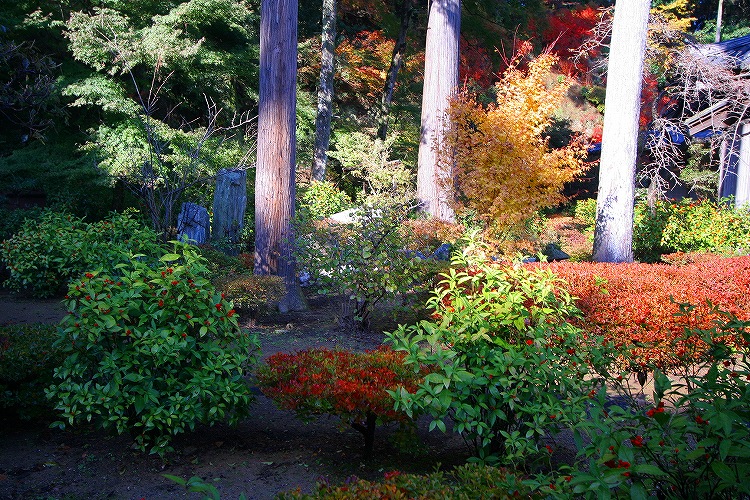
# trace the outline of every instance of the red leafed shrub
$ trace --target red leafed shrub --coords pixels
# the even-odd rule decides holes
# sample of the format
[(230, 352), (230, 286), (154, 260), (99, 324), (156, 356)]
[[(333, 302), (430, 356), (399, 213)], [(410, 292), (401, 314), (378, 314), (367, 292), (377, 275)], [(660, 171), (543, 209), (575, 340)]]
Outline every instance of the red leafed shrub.
[[(580, 326), (590, 333), (601, 334), (619, 344), (630, 348), (631, 363), (655, 363), (662, 366), (672, 366), (690, 358), (696, 359), (707, 354), (701, 342), (691, 338), (683, 339), (684, 327), (709, 329), (717, 318), (710, 303), (744, 320), (750, 319), (750, 256), (729, 258), (709, 258), (692, 261), (680, 266), (661, 264), (553, 263), (546, 265), (568, 284), (570, 293), (578, 298), (577, 304), (584, 316)], [(687, 315), (674, 316), (681, 311), (678, 303), (689, 303), (695, 306)]]
[(339, 416), (344, 423), (348, 423), (365, 435), (367, 454), (372, 450), (372, 437), (376, 421), (385, 422), (394, 421), (407, 422), (408, 418), (405, 413), (395, 410), (393, 398), (387, 391), (402, 386), (408, 391), (416, 391), (417, 385), (427, 373), (426, 369), (414, 370), (414, 365), (404, 365), (405, 353), (397, 352), (385, 347), (362, 353), (322, 348), (311, 349), (290, 354), (278, 353), (268, 358), (266, 365), (260, 367), (257, 376), (262, 391), (282, 408), (292, 410), (303, 420), (308, 419), (314, 415), (331, 414)]

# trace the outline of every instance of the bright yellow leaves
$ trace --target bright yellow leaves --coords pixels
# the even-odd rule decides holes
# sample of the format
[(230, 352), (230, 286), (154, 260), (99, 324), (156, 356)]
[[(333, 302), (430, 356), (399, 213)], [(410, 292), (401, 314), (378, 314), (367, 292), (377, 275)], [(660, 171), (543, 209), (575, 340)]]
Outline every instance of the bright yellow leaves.
[(501, 232), (528, 219), (541, 208), (557, 205), (565, 198), (561, 193), (563, 185), (582, 171), (585, 147), (575, 142), (561, 149), (550, 149), (546, 132), (569, 85), (566, 79), (553, 73), (552, 69), (557, 61), (556, 55), (543, 54), (529, 63), (527, 68), (522, 68), (520, 58), (515, 58), (501, 79), (496, 85), (497, 103), (484, 107), (464, 91), (453, 99), (448, 114), (451, 127), (443, 152), (443, 161), (453, 161), (454, 185), (456, 190), (457, 212), (472, 209), (494, 229)]

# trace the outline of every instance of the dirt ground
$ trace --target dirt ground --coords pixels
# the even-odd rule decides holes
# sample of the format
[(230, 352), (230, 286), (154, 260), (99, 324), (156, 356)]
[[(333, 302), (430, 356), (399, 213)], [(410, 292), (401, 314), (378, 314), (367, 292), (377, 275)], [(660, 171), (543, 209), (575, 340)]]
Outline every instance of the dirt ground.
[[(281, 492), (299, 488), (309, 493), (320, 479), (339, 484), (352, 476), (378, 480), (387, 471), (431, 472), (440, 464), (445, 467), (463, 463), (469, 454), (461, 439), (452, 434), (426, 433), (426, 422), (420, 422), (417, 441), (405, 451), (392, 442), (398, 426), (377, 429), (374, 458), (365, 461), (362, 456), (363, 438), (354, 429), (338, 430), (338, 420), (332, 417), (323, 417), (307, 425), (298, 421), (291, 412), (278, 410), (271, 401), (258, 392), (250, 416), (236, 427), (216, 426), (178, 437), (174, 444), (176, 451), (163, 460), (132, 449), (128, 437), (107, 435), (93, 429), (54, 430), (42, 425), (31, 425), (0, 418), (0, 499), (137, 499), (200, 498), (199, 494), (189, 493), (161, 475), (169, 474), (186, 478), (198, 476), (215, 485), (224, 499), (237, 499), (242, 492), (250, 499), (269, 499)], [(316, 346), (339, 347), (356, 350), (372, 349), (382, 342), (383, 334), (343, 331), (335, 323), (335, 307), (326, 301), (317, 300), (306, 313), (278, 314), (252, 328), (259, 333), (264, 358), (278, 351), (290, 352)], [(17, 300), (6, 294), (0, 294), (0, 324), (59, 321), (65, 312), (58, 301), (33, 301)]]

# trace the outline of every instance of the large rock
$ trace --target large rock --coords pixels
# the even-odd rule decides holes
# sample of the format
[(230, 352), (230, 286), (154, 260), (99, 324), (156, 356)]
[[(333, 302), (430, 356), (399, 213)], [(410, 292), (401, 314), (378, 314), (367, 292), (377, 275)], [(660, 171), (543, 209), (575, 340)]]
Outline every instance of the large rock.
[(190, 202), (182, 203), (181, 210), (178, 219), (178, 225), (177, 227), (179, 240), (199, 245), (204, 244), (208, 241), (210, 234), (210, 220), (208, 212), (206, 208)]

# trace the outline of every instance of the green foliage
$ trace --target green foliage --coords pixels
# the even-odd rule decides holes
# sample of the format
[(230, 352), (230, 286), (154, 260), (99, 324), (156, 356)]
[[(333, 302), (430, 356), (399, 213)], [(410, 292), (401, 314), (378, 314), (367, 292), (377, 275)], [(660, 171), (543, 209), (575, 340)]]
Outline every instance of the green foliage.
[(670, 203), (658, 201), (651, 209), (646, 202), (636, 203), (634, 210), (633, 243), (634, 258), (639, 261), (648, 263), (659, 262), (661, 254), (673, 252), (670, 246), (664, 245), (662, 235), (671, 215), (672, 210)]
[(111, 210), (113, 197), (111, 182), (95, 165), (95, 159), (84, 152), (78, 151), (72, 137), (50, 133), (50, 143), (35, 141), (6, 155), (0, 155), (0, 193), (22, 193), (41, 194), (45, 197), (47, 206), (57, 209), (69, 211), (73, 214), (95, 218), (103, 217)]
[(99, 222), (87, 223), (82, 219), (63, 212), (46, 211), (38, 220), (30, 219), (25, 222), (18, 233), (1, 244), (0, 256), (10, 270), (10, 276), (4, 285), (14, 290), (40, 297), (49, 297), (65, 289), (69, 281), (76, 278), (86, 271), (103, 270), (114, 273), (117, 264), (127, 261), (133, 253), (142, 253), (152, 257), (158, 250), (157, 235), (134, 217), (132, 212), (114, 214)]
[[(107, 7), (95, 9), (90, 13), (74, 11), (67, 22), (66, 35), (70, 41), (70, 49), (76, 59), (84, 63), (111, 82), (110, 89), (131, 82), (116, 77), (134, 69), (138, 84), (148, 85), (149, 71), (159, 67), (173, 75), (165, 85), (166, 98), (174, 103), (183, 100), (198, 106), (203, 102), (202, 92), (226, 110), (237, 110), (256, 96), (253, 85), (237, 85), (242, 82), (247, 83), (257, 80), (257, 36), (256, 29), (257, 14), (251, 5), (242, 0), (189, 0), (184, 2), (163, 3), (159, 6), (132, 8), (122, 2), (112, 3)], [(119, 93), (114, 100), (99, 100), (98, 105), (104, 108), (119, 109), (129, 106)], [(86, 92), (72, 91), (87, 99)]]
[(330, 157), (339, 161), (345, 173), (363, 186), (363, 193), (357, 202), (372, 205), (376, 205), (393, 203), (398, 204), (409, 203), (414, 199), (413, 174), (399, 160), (391, 160), (391, 149), (397, 136), (392, 136), (387, 140), (373, 139), (360, 131), (336, 135), (333, 141), (336, 149), (328, 152)]
[(587, 199), (577, 200), (574, 209), (574, 216), (583, 222), (587, 231), (593, 232), (594, 230), (596, 219), (596, 198), (589, 198)]
[(51, 382), (54, 368), (60, 365), (64, 357), (58, 349), (52, 346), (57, 337), (57, 327), (53, 325), (32, 324), (26, 325), (17, 325), (0, 326), (0, 408), (13, 412), (23, 419), (42, 417), (52, 409), (43, 392)]
[(698, 142), (694, 142), (688, 146), (688, 155), (685, 166), (680, 170), (679, 177), (682, 183), (689, 187), (699, 198), (707, 198), (711, 199), (715, 198), (718, 190), (719, 177), (717, 169), (715, 164), (716, 160), (715, 156), (716, 152), (715, 148), (710, 143)]
[(604, 107), (606, 88), (599, 86), (593, 86), (589, 87), (581, 87), (581, 95), (590, 103), (601, 113), (605, 112), (604, 111)]
[(214, 281), (215, 288), (224, 294), (225, 298), (233, 303), (235, 308), (244, 314), (246, 313), (255, 318), (277, 305), (286, 292), (282, 278), (278, 276), (263, 276), (247, 274), (234, 274)]
[(283, 493), (278, 498), (285, 500), (356, 500), (368, 498), (396, 499), (400, 498), (419, 499), (440, 499), (453, 500), (529, 498), (533, 491), (522, 483), (522, 478), (510, 471), (494, 467), (468, 464), (447, 472), (440, 471), (425, 475), (405, 474), (398, 471), (385, 472), (383, 482), (360, 480), (348, 481), (346, 485), (337, 486), (322, 482), (318, 484), (316, 490), (309, 495), (299, 491)]
[(14, 209), (0, 208), (0, 241), (11, 238), (15, 233), (19, 231), (27, 219), (37, 220), (43, 213), (42, 207), (32, 207), (30, 208), (20, 208)]
[[(725, 315), (724, 320), (705, 330), (686, 330), (682, 337), (706, 343), (712, 356), (696, 364), (689, 356), (675, 375), (669, 377), (656, 366), (645, 366), (644, 370), (653, 371), (654, 385), (653, 401), (644, 406), (625, 390), (622, 382), (616, 385), (628, 404), (610, 405), (603, 389), (593, 401), (589, 419), (581, 422), (578, 431), (580, 436), (587, 436), (590, 440), (578, 441), (585, 464), (575, 471), (570, 485), (577, 496), (588, 498), (607, 498), (611, 496), (628, 495), (632, 498), (647, 498), (649, 493), (659, 492), (661, 498), (741, 498), (750, 494), (747, 478), (750, 473), (750, 430), (747, 425), (750, 415), (750, 364), (747, 351), (750, 323), (739, 321), (730, 315)], [(691, 314), (692, 306), (681, 304), (681, 315)], [(731, 348), (730, 339), (739, 340), (740, 348)]]
[(205, 265), (209, 272), (209, 278), (215, 281), (224, 278), (228, 275), (235, 274), (247, 274), (251, 272), (251, 268), (247, 267), (246, 262), (241, 259), (237, 256), (229, 255), (212, 245), (203, 245), (198, 248), (199, 253), (205, 260)]
[(337, 188), (333, 183), (326, 181), (313, 181), (306, 187), (300, 190), (299, 197), (299, 210), (305, 212), (305, 217), (313, 221), (325, 218), (336, 213), (347, 209), (351, 207), (351, 200), (347, 194)]
[(689, 200), (683, 200), (679, 203), (671, 206), (669, 219), (663, 230), (661, 241), (662, 245), (671, 249), (682, 252), (701, 251), (720, 253), (733, 253), (750, 248), (750, 211), (746, 208), (734, 209), (706, 200), (696, 202)]
[(434, 312), (432, 321), (424, 321), (412, 326), (402, 326), (387, 337), (396, 349), (408, 352), (407, 363), (432, 365), (436, 368), (413, 393), (400, 388), (393, 393), (397, 407), (411, 416), (425, 412), (433, 417), (430, 427), (446, 431), (445, 418), (453, 420), (453, 429), (474, 445), (477, 460), (486, 463), (501, 462), (518, 466), (533, 460), (548, 460), (553, 448), (542, 444), (542, 437), (557, 434), (562, 427), (572, 425), (585, 417), (588, 398), (597, 384), (590, 365), (598, 367), (604, 360), (597, 349), (587, 345), (580, 331), (567, 321), (578, 313), (571, 298), (551, 272), (514, 265), (494, 265), (472, 256), (486, 251), (482, 245), (470, 239), (463, 252), (454, 254), (452, 266), (426, 305)]
[(175, 241), (174, 253), (161, 254), (158, 265), (150, 265), (135, 254), (129, 261), (116, 266), (117, 275), (104, 272), (87, 273), (81, 280), (70, 285), (66, 302), (70, 313), (62, 321), (57, 345), (67, 356), (61, 367), (55, 370), (55, 382), (47, 391), (62, 419), (54, 424), (60, 428), (90, 421), (105, 429), (113, 429), (119, 434), (129, 432), (139, 449), (162, 455), (169, 451), (172, 437), (188, 430), (194, 430), (197, 424), (211, 424), (228, 419), (233, 423), (247, 413), (251, 395), (244, 377), (249, 363), (253, 362), (258, 345), (256, 337), (240, 330), (232, 304), (217, 294), (205, 276), (207, 271), (193, 247)]
[[(722, 26), (722, 40), (724, 41), (744, 36), (750, 34), (750, 27), (746, 25), (747, 21), (745, 17), (737, 22), (724, 23)], [(707, 19), (703, 24), (700, 30), (694, 32), (694, 35), (699, 43), (714, 43), (716, 31), (716, 23), (715, 19)]]
[(384, 298), (401, 297), (429, 282), (419, 260), (404, 250), (410, 247), (408, 236), (399, 231), (400, 224), (408, 217), (408, 209), (403, 206), (393, 206), (380, 209), (366, 207), (356, 212), (356, 222), (352, 224), (338, 224), (322, 221), (312, 222), (301, 220), (296, 223), (296, 256), (299, 267), (310, 274), (312, 286), (320, 293), (340, 297), (342, 304), (342, 322), (353, 322), (362, 327), (368, 327), (374, 307)]

